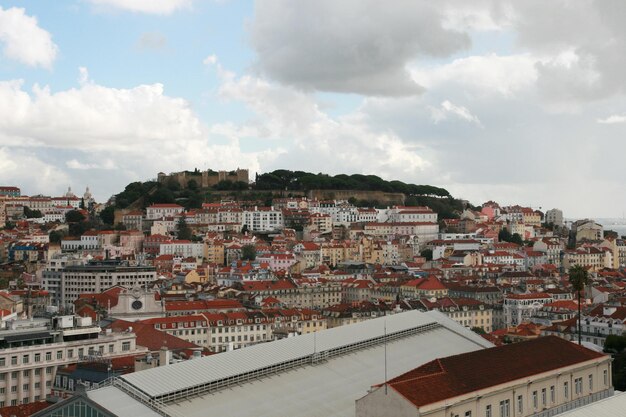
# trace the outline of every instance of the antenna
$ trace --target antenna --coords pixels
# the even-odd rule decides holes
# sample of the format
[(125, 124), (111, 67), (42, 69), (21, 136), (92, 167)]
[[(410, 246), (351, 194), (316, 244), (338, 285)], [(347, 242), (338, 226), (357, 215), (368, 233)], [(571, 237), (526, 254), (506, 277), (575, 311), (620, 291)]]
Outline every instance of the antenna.
[(386, 322), (386, 318), (384, 321), (384, 380), (385, 390), (385, 394), (386, 396), (388, 392), (387, 381), (387, 343)]

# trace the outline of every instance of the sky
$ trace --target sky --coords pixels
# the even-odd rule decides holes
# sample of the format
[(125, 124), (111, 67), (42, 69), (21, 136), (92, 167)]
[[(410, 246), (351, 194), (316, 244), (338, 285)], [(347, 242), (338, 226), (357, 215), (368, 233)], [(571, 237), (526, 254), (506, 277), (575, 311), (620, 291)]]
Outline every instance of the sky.
[(385, 179), (440, 186), (476, 205), (489, 200), (546, 209), (559, 207), (568, 218), (625, 216), (626, 204), (624, 160), (626, 156), (626, 2), (619, 0), (590, 1), (426, 0), (267, 0), (251, 1), (219, 0), (0, 0), (0, 183), (19, 186), (24, 194), (62, 194), (70, 186), (78, 195), (88, 186), (99, 201), (105, 201), (131, 182), (152, 179), (161, 171), (249, 168), (252, 173), (283, 169), (340, 174), (376, 174)]

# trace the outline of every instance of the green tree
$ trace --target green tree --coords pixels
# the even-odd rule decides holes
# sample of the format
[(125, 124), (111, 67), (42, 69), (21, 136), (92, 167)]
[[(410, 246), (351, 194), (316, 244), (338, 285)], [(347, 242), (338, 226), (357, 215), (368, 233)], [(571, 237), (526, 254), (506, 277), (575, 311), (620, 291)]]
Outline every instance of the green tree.
[(256, 250), (254, 245), (243, 245), (241, 253), (242, 253), (241, 258), (243, 260), (248, 260), (252, 261), (256, 259)]
[(504, 242), (510, 242), (512, 237), (512, 236), (508, 229), (506, 228), (504, 228), (499, 232), (498, 237), (499, 241)]
[(193, 179), (192, 179), (187, 182), (187, 188), (190, 190), (194, 191), (198, 190), (199, 187), (197, 181)]
[(80, 211), (76, 210), (73, 210), (66, 213), (66, 222), (69, 223), (79, 223), (84, 221), (85, 217)]
[(433, 259), (433, 253), (432, 249), (425, 249), (420, 252), (420, 256), (424, 257), (427, 261), (429, 261)]
[(123, 231), (127, 230), (127, 228), (125, 224), (120, 222), (114, 226), (114, 230), (119, 231)]
[(81, 198), (81, 200), (79, 204), (79, 208), (84, 210), (85, 209), (86, 209), (84, 198)]
[(177, 238), (180, 240), (191, 240), (192, 236), (192, 232), (186, 221), (183, 214), (181, 216), (177, 224)]
[(24, 214), (26, 218), (39, 218), (43, 217), (43, 215), (40, 210), (32, 210), (28, 207), (24, 206)]
[(608, 335), (605, 342), (604, 347), (604, 352), (618, 353), (623, 352), (626, 347), (626, 336), (622, 335)]
[(473, 327), (469, 330), (471, 330), (476, 333), (480, 335), (486, 334), (485, 330), (483, 328), (479, 327)]
[(109, 225), (113, 225), (114, 221), (115, 214), (115, 210), (114, 206), (107, 206), (99, 214), (100, 218), (104, 224)]
[(578, 341), (581, 345), (581, 293), (585, 289), (589, 282), (588, 272), (585, 268), (579, 265), (575, 265), (569, 269), (569, 281), (573, 288), (577, 292), (578, 306)]
[(65, 234), (61, 231), (54, 230), (49, 233), (49, 237), (50, 243), (60, 243)]
[(514, 233), (511, 237), (510, 242), (513, 243), (523, 246), (524, 243), (522, 238), (519, 233)]

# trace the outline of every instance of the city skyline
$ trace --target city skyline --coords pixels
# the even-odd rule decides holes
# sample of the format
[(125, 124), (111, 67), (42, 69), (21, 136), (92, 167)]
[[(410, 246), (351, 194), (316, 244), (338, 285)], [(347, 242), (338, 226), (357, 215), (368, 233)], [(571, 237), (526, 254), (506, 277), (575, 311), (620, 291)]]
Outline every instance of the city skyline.
[(280, 168), (334, 174), (361, 173), (446, 188), (454, 196), (478, 204), (487, 201), (562, 209), (567, 217), (622, 217), (626, 201), (619, 191), (625, 175), (619, 170), (626, 109), (621, 53), (626, 37), (619, 19), (626, 11), (622, 4), (471, 2), (398, 2), (389, 8), (377, 2), (253, 2), (173, 0), (124, 2), (115, 0), (88, 0), (55, 2), (5, 1), (0, 8), (0, 41), (3, 52), (0, 68), (0, 176), (5, 185), (17, 185), (26, 194), (72, 189), (81, 194), (87, 184), (101, 202), (131, 182), (155, 178), (158, 171), (249, 168), (252, 174)]

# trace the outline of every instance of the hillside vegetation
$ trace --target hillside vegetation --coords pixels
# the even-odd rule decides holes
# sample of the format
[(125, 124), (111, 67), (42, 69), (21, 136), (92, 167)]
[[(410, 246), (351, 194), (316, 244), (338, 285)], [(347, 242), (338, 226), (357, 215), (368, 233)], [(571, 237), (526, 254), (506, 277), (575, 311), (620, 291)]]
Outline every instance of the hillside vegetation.
[[(456, 217), (463, 208), (462, 202), (451, 197), (448, 191), (442, 188), (429, 185), (408, 184), (398, 180), (386, 181), (377, 176), (356, 174), (350, 175), (343, 174), (332, 176), (322, 173), (314, 174), (301, 171), (275, 170), (276, 171), (257, 175), (255, 183), (247, 184), (241, 182), (223, 181), (210, 188), (202, 188), (192, 179), (184, 189), (175, 179), (169, 179), (163, 183), (152, 181), (131, 183), (120, 193), (114, 196), (114, 209), (140, 209), (156, 203), (177, 203), (189, 209), (201, 207), (202, 203), (218, 201), (225, 197), (237, 200), (254, 200), (262, 204), (271, 204), (273, 198), (301, 195), (311, 190), (338, 190), (377, 191), (389, 193), (401, 193), (405, 195), (405, 205), (410, 206), (427, 205), (444, 217)], [(383, 206), (378, 201), (350, 199), (350, 202), (358, 206)]]

